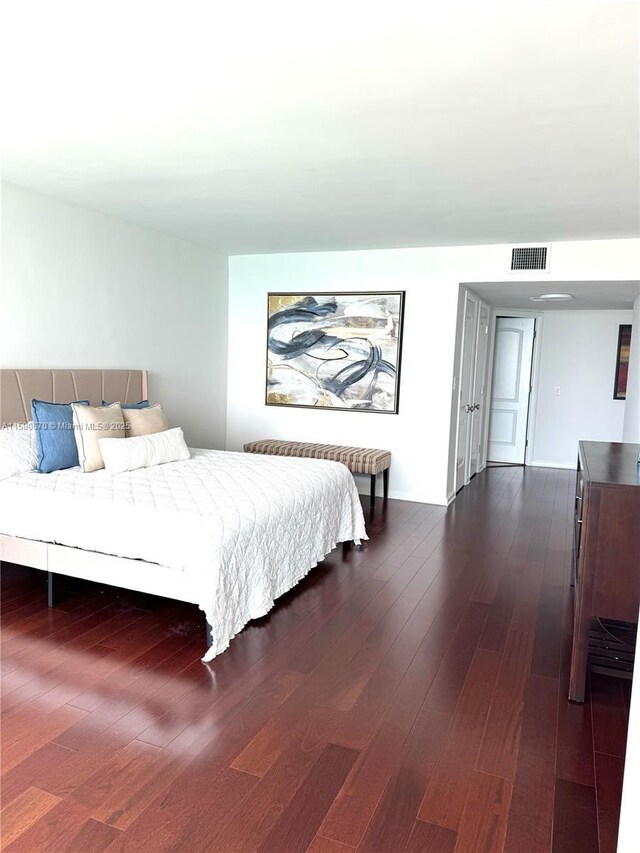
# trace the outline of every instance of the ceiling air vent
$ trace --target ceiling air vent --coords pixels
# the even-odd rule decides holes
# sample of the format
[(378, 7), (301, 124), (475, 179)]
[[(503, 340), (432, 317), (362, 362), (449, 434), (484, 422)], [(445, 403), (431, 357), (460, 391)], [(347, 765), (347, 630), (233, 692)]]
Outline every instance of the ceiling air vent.
[(535, 247), (512, 248), (511, 267), (511, 271), (525, 271), (546, 270), (548, 249), (548, 246), (539, 246)]

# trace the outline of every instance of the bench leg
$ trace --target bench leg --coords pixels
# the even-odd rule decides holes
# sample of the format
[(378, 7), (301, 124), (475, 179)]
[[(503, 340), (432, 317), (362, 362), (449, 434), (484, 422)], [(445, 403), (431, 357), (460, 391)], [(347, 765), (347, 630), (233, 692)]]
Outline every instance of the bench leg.
[(383, 473), (383, 494), (385, 503), (388, 499), (389, 481), (389, 468), (386, 468)]
[(375, 474), (371, 474), (370, 477), (371, 488), (370, 491), (370, 508), (373, 509), (375, 504), (376, 490), (376, 482), (377, 478)]

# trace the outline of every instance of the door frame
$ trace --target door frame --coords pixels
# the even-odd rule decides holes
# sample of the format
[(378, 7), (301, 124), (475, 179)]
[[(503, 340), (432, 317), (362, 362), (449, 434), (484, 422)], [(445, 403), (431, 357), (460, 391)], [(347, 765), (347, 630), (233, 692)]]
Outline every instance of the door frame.
[(496, 325), (497, 316), (532, 318), (536, 320), (533, 345), (532, 359), (531, 388), (527, 420), (527, 431), (524, 466), (530, 465), (534, 454), (535, 429), (538, 400), (538, 389), (540, 369), (540, 358), (543, 328), (544, 312), (491, 307), (489, 352), (488, 357), (488, 371), (487, 394), (488, 404), (485, 408), (483, 429), (484, 433), (484, 441), (482, 451), (482, 467), (486, 466), (488, 453), (491, 400), (495, 347)]

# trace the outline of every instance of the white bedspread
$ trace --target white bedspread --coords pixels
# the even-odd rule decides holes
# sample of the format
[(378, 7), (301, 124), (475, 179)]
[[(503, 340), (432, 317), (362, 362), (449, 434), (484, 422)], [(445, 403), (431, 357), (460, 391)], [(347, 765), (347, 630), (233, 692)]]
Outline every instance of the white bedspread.
[(194, 449), (190, 460), (114, 475), (105, 472), (81, 473), (78, 468), (47, 474), (25, 474), (0, 481), (0, 534), (61, 544), (123, 557), (141, 559), (187, 573), (198, 591), (198, 603), (211, 626), (213, 643), (203, 660), (209, 660), (227, 648), (231, 639), (250, 620), (268, 613), (275, 599), (292, 587), (341, 541), (367, 538), (359, 498), (351, 474), (343, 464), (324, 461)]

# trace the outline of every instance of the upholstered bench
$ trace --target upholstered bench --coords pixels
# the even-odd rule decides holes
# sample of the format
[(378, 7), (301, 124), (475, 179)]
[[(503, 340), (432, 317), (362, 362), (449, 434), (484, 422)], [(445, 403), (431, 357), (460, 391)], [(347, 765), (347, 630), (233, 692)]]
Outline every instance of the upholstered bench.
[(370, 504), (374, 507), (377, 475), (383, 472), (383, 486), (384, 500), (388, 500), (389, 469), (391, 462), (391, 452), (386, 450), (290, 441), (270, 439), (244, 443), (244, 451), (258, 454), (288, 456), (329, 460), (339, 462), (347, 466), (352, 473), (370, 475), (371, 489)]

